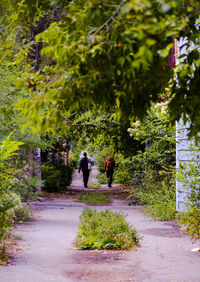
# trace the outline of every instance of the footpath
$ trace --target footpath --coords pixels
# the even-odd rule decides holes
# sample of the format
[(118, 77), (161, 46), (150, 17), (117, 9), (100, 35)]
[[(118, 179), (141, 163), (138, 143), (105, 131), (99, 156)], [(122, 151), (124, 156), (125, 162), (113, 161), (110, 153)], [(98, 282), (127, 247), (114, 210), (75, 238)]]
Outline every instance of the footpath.
[[(182, 233), (175, 221), (167, 222), (154, 221), (153, 219), (144, 215), (141, 207), (128, 206), (126, 200), (113, 198), (110, 204), (102, 206), (98, 206), (97, 209), (103, 209), (108, 208), (126, 213), (128, 222), (134, 226), (142, 238), (140, 247), (127, 251), (101, 251), (77, 250), (73, 245), (78, 229), (79, 221), (79, 217), (83, 209), (88, 204), (78, 203), (73, 195), (69, 195), (50, 199), (45, 199), (44, 202), (37, 201), (32, 203), (34, 215), (33, 218), (28, 225), (20, 225), (16, 226), (15, 235), (22, 237), (18, 242), (17, 250), (9, 265), (5, 266), (0, 266), (0, 282), (47, 282), (51, 281), (60, 282), (74, 282), (95, 281), (99, 282), (140, 281), (157, 281), (161, 282), (168, 281), (180, 281), (191, 282), (200, 281), (200, 253), (190, 251), (195, 247), (199, 247), (200, 241), (194, 243), (190, 237)], [(81, 175), (75, 173), (71, 189), (84, 189), (82, 183)]]
[(106, 191), (111, 193), (119, 191), (118, 192), (129, 189), (130, 188), (117, 184), (112, 184), (112, 187), (108, 187), (108, 185), (106, 184), (102, 184), (100, 185), (101, 187), (97, 189), (98, 188), (92, 188), (93, 186), (99, 184), (98, 179), (98, 172), (96, 166), (92, 167), (92, 170), (90, 174), (88, 184), (88, 188), (84, 188), (83, 183), (83, 178), (82, 173), (78, 173), (78, 170), (75, 170), (73, 177), (73, 180), (71, 186), (68, 190), (68, 191), (81, 192), (86, 191), (84, 192), (91, 191), (101, 191), (106, 192)]

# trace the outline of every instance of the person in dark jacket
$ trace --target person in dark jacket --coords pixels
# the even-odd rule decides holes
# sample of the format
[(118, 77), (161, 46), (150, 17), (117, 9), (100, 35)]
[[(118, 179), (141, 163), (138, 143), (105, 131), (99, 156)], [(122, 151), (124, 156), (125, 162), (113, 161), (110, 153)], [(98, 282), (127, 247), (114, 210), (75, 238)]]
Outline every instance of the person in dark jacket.
[(88, 156), (87, 158), (87, 154), (85, 151), (83, 154), (83, 158), (81, 158), (78, 169), (79, 174), (81, 169), (82, 170), (83, 176), (84, 187), (87, 188), (88, 186), (87, 187), (89, 176), (89, 171), (90, 171), (88, 167), (89, 161)]
[(111, 184), (112, 186), (112, 181), (114, 170), (115, 165), (115, 161), (113, 157), (111, 155), (106, 161), (104, 166), (104, 170), (105, 169), (108, 182), (108, 187), (112, 187)]

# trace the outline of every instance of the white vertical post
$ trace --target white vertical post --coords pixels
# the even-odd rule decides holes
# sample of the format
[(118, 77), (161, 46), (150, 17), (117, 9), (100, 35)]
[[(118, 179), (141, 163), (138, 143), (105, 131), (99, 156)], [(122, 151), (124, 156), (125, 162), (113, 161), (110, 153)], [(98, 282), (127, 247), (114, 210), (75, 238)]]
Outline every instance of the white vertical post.
[[(200, 151), (200, 149), (196, 147), (195, 146), (195, 142), (193, 137), (190, 141), (188, 135), (188, 131), (190, 124), (188, 121), (185, 125), (182, 121), (178, 121), (176, 125), (176, 168), (178, 173), (180, 170), (180, 165), (182, 164), (186, 165), (193, 162), (197, 162), (197, 156)], [(183, 179), (180, 181), (177, 177), (176, 182), (176, 207), (178, 211), (182, 211), (186, 210), (186, 205), (187, 207), (188, 201), (187, 196), (190, 190), (190, 187), (186, 187), (185, 187), (184, 183), (187, 182), (187, 186), (189, 185), (189, 183), (190, 179)]]

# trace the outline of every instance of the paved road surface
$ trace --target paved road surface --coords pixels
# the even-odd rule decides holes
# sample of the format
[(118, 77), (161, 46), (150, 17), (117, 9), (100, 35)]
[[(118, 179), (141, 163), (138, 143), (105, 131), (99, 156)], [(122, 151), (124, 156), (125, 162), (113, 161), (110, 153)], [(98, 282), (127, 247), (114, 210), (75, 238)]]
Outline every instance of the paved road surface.
[[(181, 233), (175, 222), (157, 222), (143, 215), (141, 208), (129, 207), (122, 200), (115, 200), (109, 207), (115, 210), (122, 210), (128, 214), (127, 219), (138, 231), (143, 238), (141, 241), (141, 247), (134, 250), (122, 252), (114, 251), (84, 251), (75, 249), (73, 243), (78, 229), (79, 217), (85, 204), (76, 203), (73, 199), (65, 198), (67, 199), (54, 199), (43, 202), (36, 202), (34, 205), (35, 212), (33, 221), (28, 225), (21, 225), (17, 227), (16, 233), (24, 238), (19, 243), (19, 250), (9, 266), (0, 266), (0, 282), (45, 282), (54, 281), (58, 282), (75, 281), (99, 281), (103, 282), (132, 281), (200, 281), (200, 257), (199, 253), (192, 253), (191, 249), (199, 246), (197, 242), (193, 244), (190, 238)], [(99, 207), (99, 209), (108, 208), (106, 207)]]
[[(52, 199), (47, 199), (43, 202), (33, 202), (34, 214), (33, 220), (27, 225), (21, 225), (17, 226), (15, 233), (23, 238), (18, 243), (19, 249), (9, 266), (0, 266), (0, 282), (48, 282), (52, 281), (59, 282), (74, 282), (95, 281), (100, 282), (139, 281), (166, 282), (164, 281), (189, 282), (200, 281), (200, 253), (195, 253), (191, 252), (192, 248), (199, 247), (200, 242), (193, 243), (190, 237), (183, 234), (175, 222), (159, 222), (143, 215), (141, 207), (128, 206), (125, 200), (114, 199), (110, 205), (98, 207), (98, 209), (110, 208), (114, 210), (121, 210), (127, 213), (127, 220), (138, 230), (139, 235), (143, 236), (140, 247), (129, 251), (85, 251), (75, 249), (73, 244), (78, 230), (79, 217), (86, 204), (77, 203), (72, 196), (66, 196), (62, 198)], [(75, 174), (73, 184), (77, 187), (82, 187), (82, 179), (80, 175)]]

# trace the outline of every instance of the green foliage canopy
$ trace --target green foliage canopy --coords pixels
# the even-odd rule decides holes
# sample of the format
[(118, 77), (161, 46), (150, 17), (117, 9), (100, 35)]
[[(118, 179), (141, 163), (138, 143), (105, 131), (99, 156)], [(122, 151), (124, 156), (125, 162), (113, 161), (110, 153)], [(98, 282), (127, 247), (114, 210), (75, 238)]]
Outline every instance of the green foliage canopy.
[[(156, 1), (144, 0), (102, 1), (98, 0), (54, 1), (33, 1), (18, 1), (15, 8), (16, 1), (2, 2), (2, 8), (9, 7), (11, 34), (8, 26), (7, 48), (16, 38), (16, 32), (21, 39), (12, 51), (11, 57), (20, 68), (18, 86), (24, 87), (25, 97), (19, 101), (18, 106), (37, 128), (49, 130), (58, 125), (64, 128), (68, 125), (67, 121), (70, 113), (84, 106), (96, 105), (104, 110), (115, 110), (114, 117), (126, 121), (133, 118), (142, 118), (152, 102), (158, 101), (159, 96), (168, 84), (169, 79), (173, 77), (173, 71), (170, 69), (168, 59), (174, 38), (186, 37), (189, 43), (198, 44), (199, 35), (197, 21), (200, 9), (200, 3), (193, 0), (164, 0)], [(186, 54), (184, 64), (178, 73), (180, 81), (178, 86), (175, 81), (172, 93), (174, 94), (171, 104), (171, 116), (175, 119), (180, 118), (182, 113), (190, 116), (193, 125), (198, 127), (196, 121), (199, 115), (198, 107), (194, 106), (193, 99), (198, 100), (199, 64), (199, 51), (197, 47), (195, 50)], [(38, 45), (43, 42), (41, 65), (38, 70), (32, 61), (27, 56), (33, 46), (33, 42)], [(59, 16), (51, 23), (42, 28), (40, 32), (33, 32), (40, 19), (56, 8)], [(189, 81), (189, 85), (185, 93), (185, 86)], [(23, 34), (31, 35), (31, 41), (28, 40), (28, 36)], [(31, 91), (35, 86), (37, 91)], [(26, 84), (30, 87), (28, 91)], [(195, 69), (191, 67), (195, 64)]]

